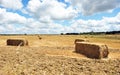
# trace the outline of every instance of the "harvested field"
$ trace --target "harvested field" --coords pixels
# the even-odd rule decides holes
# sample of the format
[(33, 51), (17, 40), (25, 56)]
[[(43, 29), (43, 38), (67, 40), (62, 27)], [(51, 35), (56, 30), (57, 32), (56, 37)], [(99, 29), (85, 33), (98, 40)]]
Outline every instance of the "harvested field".
[[(27, 35), (29, 36), (0, 36), (0, 75), (99, 75), (120, 75), (120, 42), (119, 44), (120, 40), (118, 39), (110, 39), (98, 38), (97, 36), (93, 36), (93, 37), (87, 35), (81, 36), (75, 36), (57, 35), (40, 35), (42, 39), (40, 41), (37, 36), (33, 35), (34, 36)], [(99, 59), (101, 60), (95, 59), (91, 59), (81, 54), (75, 52), (75, 48), (74, 41), (76, 38), (80, 38), (84, 39), (86, 37), (91, 42), (105, 43), (108, 46), (110, 54), (109, 53), (108, 58), (104, 59)], [(6, 46), (6, 39), (8, 39), (9, 38), (24, 38), (28, 40), (29, 44), (29, 46), (21, 47), (10, 46)]]

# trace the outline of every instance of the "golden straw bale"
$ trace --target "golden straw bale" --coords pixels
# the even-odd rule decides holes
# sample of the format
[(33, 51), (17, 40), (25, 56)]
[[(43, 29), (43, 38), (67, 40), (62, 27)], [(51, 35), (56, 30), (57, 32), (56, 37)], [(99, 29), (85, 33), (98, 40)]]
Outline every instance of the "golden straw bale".
[(42, 39), (43, 38), (38, 35), (39, 40), (40, 40)]
[(28, 46), (28, 41), (27, 40), (22, 38), (18, 39), (19, 38), (15, 38), (13, 39), (7, 39), (7, 45), (16, 46), (20, 46), (18, 45), (23, 46)]
[(89, 42), (89, 40), (83, 39), (75, 39), (74, 44), (76, 44), (76, 42)]
[(76, 42), (75, 47), (76, 52), (83, 54), (90, 58), (97, 58), (97, 59), (109, 57), (108, 56), (109, 53), (107, 45), (103, 44), (96, 43), (82, 42)]

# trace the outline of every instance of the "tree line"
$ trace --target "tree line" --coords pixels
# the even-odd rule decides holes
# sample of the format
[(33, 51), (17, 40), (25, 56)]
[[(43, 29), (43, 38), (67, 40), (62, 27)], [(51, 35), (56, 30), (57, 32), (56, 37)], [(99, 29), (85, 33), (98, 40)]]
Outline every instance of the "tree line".
[(92, 32), (88, 32), (78, 33), (61, 33), (61, 35), (86, 35), (86, 34), (90, 35), (94, 35), (105, 34), (120, 34), (120, 31), (113, 31), (101, 32), (96, 32), (90, 31)]

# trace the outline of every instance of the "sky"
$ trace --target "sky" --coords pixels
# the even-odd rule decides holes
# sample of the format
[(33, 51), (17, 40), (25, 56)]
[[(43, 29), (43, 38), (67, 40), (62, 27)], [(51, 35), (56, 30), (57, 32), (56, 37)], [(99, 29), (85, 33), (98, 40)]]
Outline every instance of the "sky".
[(94, 32), (101, 32), (112, 31), (116, 31), (120, 30), (120, 0), (0, 0), (0, 34), (42, 34), (51, 34), (70, 33), (74, 33), (89, 32), (93, 31)]

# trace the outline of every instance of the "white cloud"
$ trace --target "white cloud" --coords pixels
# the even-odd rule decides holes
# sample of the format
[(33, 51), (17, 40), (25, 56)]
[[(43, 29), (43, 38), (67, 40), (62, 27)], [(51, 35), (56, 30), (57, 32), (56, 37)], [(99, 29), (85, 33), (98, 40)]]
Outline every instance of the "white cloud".
[(119, 30), (120, 30), (120, 19), (119, 21), (120, 17), (120, 13), (117, 13), (119, 14), (114, 17), (109, 18), (107, 17), (103, 17), (103, 19), (101, 20), (78, 20), (74, 21), (71, 25), (71, 29), (72, 27), (75, 31), (73, 32), (84, 32), (93, 31), (97, 32), (106, 31)]
[[(59, 33), (76, 32), (80, 32), (99, 31), (104, 31), (119, 30), (120, 28), (120, 13), (119, 13), (114, 17), (104, 17), (100, 20), (90, 20), (74, 19), (78, 14), (78, 12), (82, 12), (84, 15), (88, 15), (100, 12), (111, 10), (119, 6), (119, 3), (120, 1), (117, 2), (117, 0), (81, 0), (83, 1), (77, 0), (65, 0), (66, 2), (70, 2), (72, 5), (67, 6), (67, 5), (61, 2), (59, 2), (56, 0), (30, 0), (26, 8), (20, 9), (23, 7), (18, 7), (16, 6), (15, 8), (11, 6), (9, 7), (6, 5), (2, 3), (8, 0), (1, 0), (0, 3), (4, 8), (0, 8), (0, 33), (41, 33), (45, 34), (54, 33)], [(32, 17), (30, 18), (25, 17), (27, 16), (22, 16), (17, 13), (9, 12), (7, 11), (6, 7), (9, 8), (15, 9), (19, 9), (26, 14), (30, 14)], [(21, 2), (21, 0), (17, 0), (20, 2)], [(56, 20), (58, 21), (60, 22), (56, 22)], [(19, 3), (18, 6), (20, 6)], [(65, 21), (67, 20), (68, 22)]]
[(23, 7), (22, 0), (0, 0), (0, 6), (7, 8), (14, 9), (14, 10), (21, 9)]
[(63, 26), (59, 24), (53, 23), (55, 22), (50, 22), (46, 23), (38, 21), (32, 20), (31, 22), (30, 20), (26, 23), (28, 23), (27, 27), (30, 32), (32, 29), (33, 32), (31, 33), (37, 33), (48, 34), (55, 33), (59, 33), (63, 31), (64, 26)]
[(5, 28), (4, 27), (0, 25), (0, 33), (5, 32)]
[[(8, 33), (13, 33), (14, 32), (15, 33), (19, 32), (17, 30), (18, 28), (21, 27), (25, 25), (26, 21), (28, 20), (24, 17), (19, 15), (19, 14), (16, 13), (12, 13), (12, 12), (7, 12), (6, 9), (3, 8), (0, 8), (0, 16), (2, 17), (0, 18), (0, 30), (2, 28), (1, 32), (6, 32), (6, 33), (8, 32)], [(17, 31), (17, 32), (16, 31)], [(19, 31), (20, 32), (20, 31)]]
[(26, 18), (23, 16), (18, 15), (20, 14), (9, 12), (7, 12), (6, 9), (0, 8), (0, 17), (1, 15), (0, 22), (0, 33), (39, 33), (46, 34), (55, 33), (59, 33), (76, 32), (81, 32), (98, 31), (104, 31), (119, 30), (120, 28), (120, 13), (119, 13), (114, 17), (109, 18), (104, 16), (102, 20), (85, 20), (79, 19), (81, 20), (75, 20), (71, 21), (70, 25), (67, 26), (59, 24), (60, 23), (55, 23), (54, 21), (50, 19), (46, 16), (45, 17), (45, 18), (38, 20), (37, 20), (33, 18)]
[(67, 0), (65, 1), (71, 3), (73, 7), (77, 7), (75, 8), (80, 12), (85, 15), (90, 15), (96, 13), (107, 11), (110, 11), (115, 8), (120, 7), (120, 0)]
[(63, 26), (59, 24), (57, 24), (51, 21), (52, 22), (42, 22), (37, 20), (33, 18), (25, 18), (25, 17), (18, 14), (17, 13), (7, 12), (6, 9), (2, 8), (0, 8), (0, 17), (1, 15), (0, 22), (0, 33), (59, 33), (63, 30)]
[(32, 15), (35, 17), (40, 18), (45, 18), (46, 16), (53, 20), (62, 20), (71, 19), (75, 17), (77, 13), (72, 7), (68, 7), (68, 9), (65, 4), (57, 1), (58, 0), (43, 0), (42, 2), (39, 0), (30, 0), (27, 7), (29, 11), (31, 14)]
[(8, 24), (15, 23), (22, 23), (26, 22), (26, 18), (17, 14), (18, 13), (7, 12), (6, 9), (4, 9), (0, 8), (0, 17), (1, 15), (0, 21), (1, 19), (0, 23), (2, 24), (6, 23)]
[(48, 23), (52, 22), (51, 18), (48, 16), (44, 16), (40, 18), (40, 20), (39, 18), (40, 22), (44, 23)]

